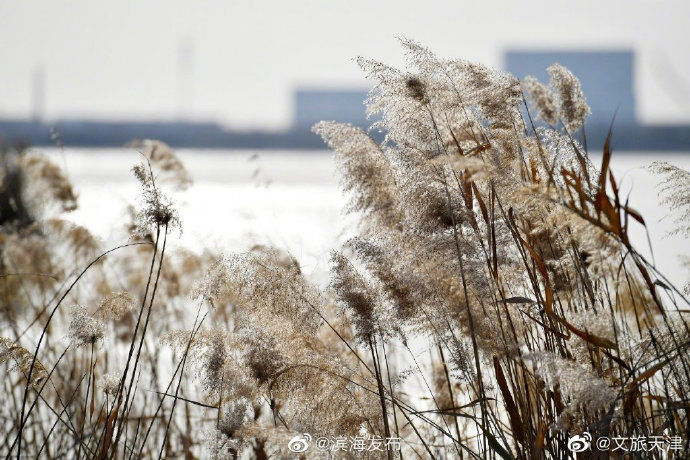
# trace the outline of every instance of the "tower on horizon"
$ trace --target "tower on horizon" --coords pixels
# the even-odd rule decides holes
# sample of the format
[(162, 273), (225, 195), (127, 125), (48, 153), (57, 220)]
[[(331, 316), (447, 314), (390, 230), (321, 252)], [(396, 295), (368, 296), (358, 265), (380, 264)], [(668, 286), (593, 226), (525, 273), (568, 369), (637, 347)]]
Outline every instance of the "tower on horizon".
[(194, 44), (192, 38), (184, 38), (178, 43), (177, 56), (177, 113), (178, 119), (183, 120), (189, 118), (193, 109), (194, 95)]
[(31, 119), (34, 121), (42, 121), (44, 116), (45, 108), (45, 72), (43, 64), (39, 64), (34, 67), (32, 77), (31, 100)]

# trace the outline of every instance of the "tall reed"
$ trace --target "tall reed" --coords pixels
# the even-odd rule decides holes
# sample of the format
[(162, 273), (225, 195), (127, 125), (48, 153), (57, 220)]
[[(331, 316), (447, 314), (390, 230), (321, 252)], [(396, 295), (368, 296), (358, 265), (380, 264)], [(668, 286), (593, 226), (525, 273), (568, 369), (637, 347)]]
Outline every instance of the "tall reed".
[[(639, 454), (651, 458), (683, 458), (690, 438), (687, 399), (690, 371), (687, 289), (677, 288), (648, 260), (629, 235), (631, 227), (648, 225), (622, 194), (610, 166), (615, 135), (609, 132), (600, 165), (594, 165), (582, 141), (589, 109), (576, 76), (558, 64), (549, 67), (550, 83), (518, 79), (478, 64), (441, 59), (415, 42), (402, 40), (410, 66), (403, 70), (365, 59), (357, 61), (375, 84), (366, 105), (377, 120), (371, 128), (386, 133), (382, 144), (357, 127), (324, 121), (313, 128), (334, 151), (348, 208), (358, 219), (356, 234), (331, 253), (331, 283), (324, 289), (310, 280), (292, 255), (261, 245), (227, 256), (209, 250), (199, 254), (169, 244), (181, 225), (174, 205), (162, 189), (190, 187), (191, 177), (167, 145), (152, 140), (136, 143), (144, 161), (132, 170), (141, 187), (140, 201), (120, 232), (122, 244), (110, 249), (64, 215), (77, 207), (77, 196), (62, 170), (36, 153), (4, 148), (0, 214), (1, 361), (9, 376), (4, 378), (0, 451), (8, 458), (26, 456), (90, 458), (292, 458), (288, 443), (309, 434), (303, 457), (321, 458), (327, 449), (338, 458), (572, 458), (568, 440), (585, 432), (593, 438), (659, 437), (661, 448)], [(663, 200), (679, 215), (676, 233), (688, 236), (689, 173), (659, 163), (652, 168), (667, 177)], [(386, 449), (389, 440), (400, 439), (400, 449)], [(356, 448), (356, 439), (367, 439), (367, 448)], [(376, 438), (384, 441), (383, 448), (371, 449)], [(336, 440), (349, 440), (345, 451)]]

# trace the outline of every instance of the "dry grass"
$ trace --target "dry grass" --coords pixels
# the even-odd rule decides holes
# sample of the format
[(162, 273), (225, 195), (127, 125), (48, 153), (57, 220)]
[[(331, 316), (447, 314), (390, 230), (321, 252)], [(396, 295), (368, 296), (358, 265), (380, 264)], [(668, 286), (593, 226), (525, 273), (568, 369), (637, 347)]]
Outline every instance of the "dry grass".
[[(621, 196), (609, 167), (612, 139), (608, 138), (601, 165), (595, 166), (578, 140), (588, 111), (578, 80), (566, 69), (552, 65), (550, 85), (513, 77), (476, 64), (440, 59), (416, 43), (403, 41), (411, 68), (401, 71), (373, 61), (358, 61), (376, 84), (368, 104), (387, 136), (381, 146), (357, 127), (323, 122), (314, 128), (335, 152), (344, 190), (351, 198), (349, 210), (359, 216), (358, 234), (332, 254), (332, 284), (322, 290), (304, 276), (296, 259), (276, 249), (258, 246), (231, 256), (168, 249), (180, 223), (173, 203), (162, 192), (167, 186), (188, 187), (192, 179), (167, 145), (151, 141), (138, 143), (145, 161), (133, 169), (142, 189), (140, 206), (122, 226), (122, 246), (106, 249), (84, 228), (68, 223), (63, 215), (76, 207), (75, 193), (60, 169), (41, 156), (5, 149), (0, 198), (0, 284), (2, 327), (0, 358), (4, 371), (0, 451), (6, 456), (90, 458), (250, 458), (289, 457), (288, 442), (294, 435), (400, 437), (403, 451), (337, 452), (337, 457), (440, 458), (568, 458), (567, 439), (586, 430), (595, 437), (678, 435), (690, 440), (686, 395), (690, 390), (688, 300), (632, 245), (628, 229), (646, 222)], [(673, 209), (687, 211), (688, 174), (666, 165), (655, 167), (674, 180), (666, 192)], [(688, 234), (687, 219), (679, 219), (679, 233)], [(303, 456), (323, 455), (313, 444)]]

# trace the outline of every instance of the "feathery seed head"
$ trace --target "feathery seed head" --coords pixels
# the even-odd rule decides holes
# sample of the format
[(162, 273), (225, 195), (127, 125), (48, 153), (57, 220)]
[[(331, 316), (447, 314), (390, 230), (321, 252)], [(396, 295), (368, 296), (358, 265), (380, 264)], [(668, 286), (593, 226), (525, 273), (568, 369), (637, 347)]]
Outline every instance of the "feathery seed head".
[(105, 333), (105, 324), (100, 320), (91, 315), (85, 306), (76, 305), (72, 307), (70, 314), (69, 336), (73, 345), (77, 347), (94, 344), (103, 338)]
[(111, 372), (101, 376), (99, 385), (103, 390), (107, 394), (112, 396), (117, 394), (121, 380), (121, 375), (116, 372)]
[(560, 115), (565, 125), (571, 133), (575, 131), (583, 125), (586, 117), (590, 113), (590, 109), (586, 102), (579, 80), (572, 72), (563, 66), (556, 63), (547, 68), (547, 71), (551, 77), (551, 85), (554, 89), (559, 99), (560, 111)]
[(555, 96), (550, 88), (542, 83), (532, 76), (528, 76), (523, 82), (523, 86), (528, 95), (528, 97), (536, 109), (538, 118), (555, 127), (558, 122), (558, 109)]

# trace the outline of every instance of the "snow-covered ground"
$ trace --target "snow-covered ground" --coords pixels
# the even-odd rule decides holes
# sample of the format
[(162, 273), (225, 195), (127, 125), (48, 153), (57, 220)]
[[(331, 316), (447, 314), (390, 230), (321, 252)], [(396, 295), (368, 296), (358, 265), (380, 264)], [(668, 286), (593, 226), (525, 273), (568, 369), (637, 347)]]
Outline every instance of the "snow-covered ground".
[[(228, 252), (241, 250), (258, 243), (270, 244), (287, 250), (300, 260), (304, 271), (322, 281), (327, 270), (329, 251), (336, 246), (347, 219), (341, 212), (343, 201), (340, 195), (331, 154), (327, 152), (265, 151), (182, 151), (177, 152), (192, 176), (194, 183), (187, 191), (168, 193), (174, 197), (181, 218), (183, 231), (178, 243), (197, 250), (208, 247)], [(136, 203), (140, 188), (130, 169), (142, 160), (141, 155), (132, 150), (67, 149), (63, 154), (55, 149), (45, 152), (59, 164), (65, 166), (79, 196), (79, 208), (68, 217), (89, 228), (101, 238), (114, 244), (113, 234), (118, 234), (128, 205)]]
[[(324, 280), (329, 252), (352, 226), (352, 220), (342, 215), (343, 199), (339, 191), (331, 154), (324, 152), (274, 151), (197, 151), (183, 150), (178, 152), (194, 179), (194, 185), (186, 191), (175, 194), (183, 225), (180, 243), (195, 249), (211, 247), (227, 251), (240, 250), (256, 243), (271, 243), (289, 251), (299, 259), (305, 271), (319, 280)], [(113, 229), (120, 226), (127, 206), (136, 202), (139, 187), (129, 169), (142, 159), (134, 150), (67, 149), (62, 153), (54, 149), (46, 152), (60, 164), (64, 164), (79, 194), (80, 208), (71, 215), (72, 219), (91, 228), (97, 235), (106, 240), (112, 237)], [(690, 170), (690, 153), (669, 154), (616, 152), (613, 157), (612, 168), (624, 194), (630, 193), (630, 205), (642, 213), (647, 222), (657, 264), (671, 279), (682, 285), (689, 275), (681, 267), (678, 255), (690, 255), (689, 245), (679, 237), (665, 238), (671, 223), (669, 219), (661, 220), (668, 212), (658, 204), (655, 186), (659, 180), (644, 167), (656, 160), (665, 160)], [(632, 231), (639, 247), (647, 247), (645, 231), (639, 226)], [(595, 165), (601, 158), (593, 157)]]

